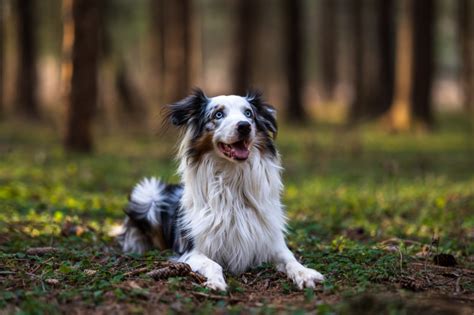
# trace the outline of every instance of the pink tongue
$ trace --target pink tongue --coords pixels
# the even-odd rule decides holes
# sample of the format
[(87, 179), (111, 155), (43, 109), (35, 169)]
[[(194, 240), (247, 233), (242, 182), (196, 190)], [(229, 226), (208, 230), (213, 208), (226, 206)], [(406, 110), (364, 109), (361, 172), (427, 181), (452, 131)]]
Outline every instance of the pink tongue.
[(238, 159), (247, 159), (249, 155), (249, 151), (242, 141), (231, 145), (234, 157)]

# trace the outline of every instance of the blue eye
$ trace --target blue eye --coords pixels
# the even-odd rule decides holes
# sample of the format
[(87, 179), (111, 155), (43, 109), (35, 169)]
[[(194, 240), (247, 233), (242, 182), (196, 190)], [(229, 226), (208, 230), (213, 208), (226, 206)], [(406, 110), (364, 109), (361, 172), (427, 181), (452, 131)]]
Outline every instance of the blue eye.
[(244, 115), (248, 118), (252, 118), (253, 114), (251, 110), (248, 109), (244, 111)]
[(216, 119), (220, 119), (223, 118), (224, 115), (222, 111), (218, 111), (214, 114), (214, 118)]

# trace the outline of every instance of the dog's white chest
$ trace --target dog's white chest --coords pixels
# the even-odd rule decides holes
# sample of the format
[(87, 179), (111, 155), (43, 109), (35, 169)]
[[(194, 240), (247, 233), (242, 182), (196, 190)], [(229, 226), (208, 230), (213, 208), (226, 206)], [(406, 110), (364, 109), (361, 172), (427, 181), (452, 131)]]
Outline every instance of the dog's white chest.
[(195, 244), (196, 248), (231, 272), (238, 274), (253, 266), (257, 266), (263, 262), (268, 261), (270, 257), (270, 253), (272, 237), (271, 229), (277, 227), (270, 227), (257, 215), (253, 209), (240, 208), (236, 211), (229, 209), (227, 216), (222, 216), (220, 222), (206, 222), (207, 232), (197, 235)]
[(274, 241), (282, 236), (285, 225), (285, 219), (280, 201), (281, 182), (279, 165), (254, 154), (245, 167), (224, 168), (217, 172), (213, 163), (202, 165), (193, 171), (185, 174), (185, 189), (182, 201), (185, 212), (183, 218), (183, 225), (188, 228), (193, 239), (195, 248), (233, 273), (240, 273), (251, 267), (271, 259), (272, 254), (271, 250)]

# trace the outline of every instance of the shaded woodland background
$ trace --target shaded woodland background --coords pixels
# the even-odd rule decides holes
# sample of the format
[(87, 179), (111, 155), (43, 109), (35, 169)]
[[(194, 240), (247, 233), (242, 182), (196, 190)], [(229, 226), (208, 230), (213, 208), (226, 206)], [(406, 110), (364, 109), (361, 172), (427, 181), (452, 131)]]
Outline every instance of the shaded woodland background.
[[(471, 314), (474, 307), (474, 85), (474, 0), (4, 0), (0, 2), (0, 313), (23, 314), (197, 313), (238, 314), (300, 313), (337, 314)], [(289, 220), (287, 243), (301, 262), (324, 273), (326, 281), (313, 290), (297, 291), (283, 274), (266, 264), (239, 276), (226, 275), (230, 287), (227, 295), (216, 295), (188, 276), (154, 280), (145, 273), (166, 266), (172, 252), (152, 250), (142, 256), (124, 255), (110, 233), (122, 222), (129, 189), (143, 176), (157, 176), (168, 182), (179, 182), (173, 157), (177, 139), (171, 128), (161, 130), (161, 111), (166, 104), (186, 97), (193, 87), (201, 87), (210, 95), (244, 93), (250, 88), (260, 89), (269, 102), (279, 108), (278, 119), (281, 128), (277, 140), (284, 168), (282, 198)], [(48, 248), (50, 253), (38, 254), (38, 249)]]
[(91, 151), (94, 147), (94, 130), (111, 131), (133, 126), (144, 131), (156, 130), (162, 105), (184, 98), (193, 87), (202, 87), (210, 96), (218, 94), (244, 94), (250, 87), (262, 90), (270, 102), (280, 109), (279, 120), (297, 123), (324, 120), (340, 122), (352, 126), (368, 121), (378, 122), (382, 128), (393, 131), (428, 131), (436, 127), (436, 117), (448, 111), (462, 112), (472, 117), (474, 112), (473, 50), (474, 46), (473, 24), (474, 0), (425, 0), (421, 1), (399, 0), (193, 0), (102, 0), (0, 0), (0, 116), (4, 121), (20, 117), (32, 121), (43, 121), (53, 125), (63, 136), (65, 148), (76, 151)]

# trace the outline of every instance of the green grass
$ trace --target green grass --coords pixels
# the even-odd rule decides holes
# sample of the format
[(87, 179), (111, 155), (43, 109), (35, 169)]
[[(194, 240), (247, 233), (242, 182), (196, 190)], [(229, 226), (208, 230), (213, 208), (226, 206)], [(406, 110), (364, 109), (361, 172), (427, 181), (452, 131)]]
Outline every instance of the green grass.
[[(107, 235), (112, 227), (120, 223), (130, 188), (143, 176), (157, 176), (170, 181), (177, 181), (173, 156), (176, 137), (171, 133), (149, 136), (121, 133), (98, 136), (95, 154), (90, 156), (67, 154), (61, 148), (61, 140), (51, 128), (11, 122), (0, 124), (0, 308), (6, 307), (7, 312), (42, 313), (64, 312), (72, 308), (112, 312), (117, 304), (129, 312), (141, 312), (149, 309), (182, 312), (242, 312), (271, 313), (279, 311), (316, 310), (322, 313), (345, 312), (351, 297), (386, 292), (398, 295), (407, 288), (403, 279), (426, 279), (428, 270), (431, 282), (448, 283), (437, 287), (425, 285), (423, 292), (447, 295), (456, 281), (441, 281), (442, 273), (431, 262), (433, 253), (453, 254), (459, 264), (457, 270), (474, 270), (474, 153), (472, 135), (468, 121), (458, 117), (443, 118), (436, 132), (428, 134), (385, 134), (370, 125), (351, 131), (327, 124), (299, 127), (282, 126), (277, 143), (283, 158), (285, 189), (283, 198), (287, 209), (290, 226), (287, 243), (303, 262), (327, 275), (327, 281), (315, 290), (296, 291), (293, 285), (269, 266), (262, 266), (241, 277), (229, 277), (230, 293), (220, 298), (185, 276), (156, 282), (143, 275), (128, 277), (124, 273), (140, 267), (154, 268), (163, 263), (170, 254), (153, 251), (142, 257), (122, 255), (113, 239)], [(474, 305), (474, 277), (467, 274), (460, 279), (461, 294)], [(25, 254), (28, 247), (51, 246), (59, 249), (58, 253), (39, 256)], [(82, 235), (60, 235), (67, 221), (83, 230)], [(420, 258), (415, 255), (431, 244), (433, 237), (439, 238), (439, 245), (431, 247), (429, 258)]]

